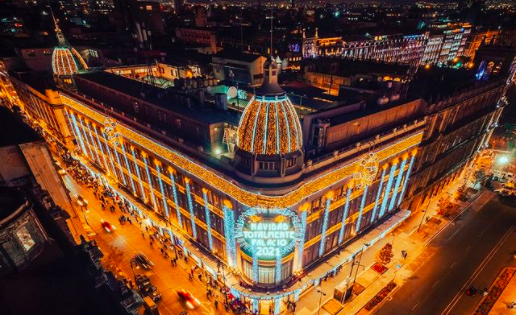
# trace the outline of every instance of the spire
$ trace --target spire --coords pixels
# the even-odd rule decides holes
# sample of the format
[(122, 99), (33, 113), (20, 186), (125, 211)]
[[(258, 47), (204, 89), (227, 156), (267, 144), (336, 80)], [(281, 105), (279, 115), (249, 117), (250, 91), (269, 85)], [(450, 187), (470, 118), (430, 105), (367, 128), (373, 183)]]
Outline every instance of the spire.
[(54, 30), (55, 30), (58, 41), (58, 45), (61, 46), (67, 46), (67, 43), (65, 38), (58, 24), (59, 20), (55, 18), (55, 16), (51, 7), (49, 3), (49, 6), (51, 14), (54, 24)]

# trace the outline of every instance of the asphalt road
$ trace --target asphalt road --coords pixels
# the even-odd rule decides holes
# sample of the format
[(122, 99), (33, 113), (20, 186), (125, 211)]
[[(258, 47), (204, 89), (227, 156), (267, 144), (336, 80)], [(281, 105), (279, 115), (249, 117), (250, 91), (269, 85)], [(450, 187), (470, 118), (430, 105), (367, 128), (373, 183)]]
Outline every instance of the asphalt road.
[(392, 300), (388, 301), (377, 310), (376, 315), (399, 315), (403, 314), (432, 315), (440, 314), (444, 315), (469, 314), (473, 311), (480, 300), (481, 295), (470, 297), (465, 294), (465, 290), (474, 284), (479, 290), (489, 286), (504, 266), (516, 266), (516, 261), (511, 254), (516, 248), (516, 208), (513, 203), (501, 202), (496, 195), (486, 205), (479, 209), (469, 208), (430, 242), (428, 246), (438, 248), (434, 255), (424, 263), (404, 285), (393, 294)]
[[(143, 237), (142, 232), (133, 221), (132, 225), (128, 223), (121, 225), (118, 220), (122, 213), (118, 209), (113, 213), (108, 209), (102, 210), (100, 203), (93, 195), (92, 191), (76, 183), (69, 175), (64, 175), (64, 182), (73, 194), (79, 194), (88, 200), (88, 210), (83, 213), (77, 214), (86, 217), (89, 225), (97, 235), (93, 237), (105, 255), (104, 263), (115, 263), (117, 268), (121, 270), (126, 277), (134, 281), (133, 272), (130, 261), (134, 254), (140, 251), (144, 253), (152, 260), (155, 265), (149, 272), (139, 268), (134, 270), (135, 274), (142, 273), (147, 274), (152, 282), (160, 291), (163, 299), (158, 303), (160, 314), (180, 314), (183, 310), (187, 310), (189, 315), (199, 315), (230, 314), (225, 311), (222, 303), (218, 304), (218, 309), (214, 309), (213, 298), (207, 300), (206, 293), (206, 282), (198, 280), (197, 273), (193, 282), (188, 279), (188, 272), (194, 264), (191, 259), (187, 265), (182, 260), (179, 266), (172, 267), (169, 259), (163, 257), (157, 245), (150, 247), (148, 233)], [(176, 292), (180, 289), (189, 290), (202, 304), (194, 310), (188, 310), (182, 301), (178, 297)], [(107, 233), (101, 226), (100, 219), (107, 220), (117, 228), (113, 233)], [(222, 298), (221, 293), (216, 290), (215, 294)], [(173, 258), (174, 253), (169, 252)]]

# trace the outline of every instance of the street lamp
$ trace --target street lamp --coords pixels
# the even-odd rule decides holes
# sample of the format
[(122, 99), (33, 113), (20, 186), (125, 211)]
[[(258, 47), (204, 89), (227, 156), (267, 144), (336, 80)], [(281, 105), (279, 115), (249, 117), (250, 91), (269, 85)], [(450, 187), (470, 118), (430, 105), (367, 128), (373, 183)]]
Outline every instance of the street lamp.
[(328, 295), (322, 291), (320, 287), (317, 287), (317, 293), (319, 293), (320, 294), (319, 305), (317, 314), (319, 315), (320, 313), (321, 305), (322, 301), (322, 297)]

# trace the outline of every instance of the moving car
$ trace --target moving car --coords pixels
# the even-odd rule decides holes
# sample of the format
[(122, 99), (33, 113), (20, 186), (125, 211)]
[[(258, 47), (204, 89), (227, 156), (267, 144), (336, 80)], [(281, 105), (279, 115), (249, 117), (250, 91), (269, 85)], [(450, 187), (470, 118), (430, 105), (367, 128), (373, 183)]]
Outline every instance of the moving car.
[(133, 257), (133, 258), (137, 263), (141, 265), (141, 267), (147, 270), (151, 270), (154, 265), (154, 263), (142, 252), (137, 252)]
[(200, 301), (196, 298), (188, 291), (184, 289), (180, 289), (182, 290), (177, 291), (177, 293), (180, 299), (184, 302), (188, 309), (193, 309), (199, 306), (200, 305)]
[(76, 201), (79, 206), (87, 208), (88, 202), (86, 199), (79, 195), (75, 195), (74, 198), (75, 196)]
[(100, 220), (101, 224), (101, 227), (107, 231), (109, 233), (111, 233), (115, 231), (116, 230), (115, 226), (110, 223), (109, 221), (102, 219)]

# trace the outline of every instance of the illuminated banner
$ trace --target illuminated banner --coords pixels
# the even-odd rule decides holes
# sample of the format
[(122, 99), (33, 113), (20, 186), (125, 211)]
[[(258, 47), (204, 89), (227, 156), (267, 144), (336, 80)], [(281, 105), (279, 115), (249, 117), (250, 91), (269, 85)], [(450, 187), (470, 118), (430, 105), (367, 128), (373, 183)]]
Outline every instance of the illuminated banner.
[(236, 236), (237, 240), (245, 251), (252, 255), (254, 254), (260, 259), (273, 259), (278, 256), (283, 256), (290, 253), (298, 242), (300, 233), (300, 224), (299, 219), (293, 211), (287, 210), (273, 210), (249, 209), (239, 217), (236, 228)]

